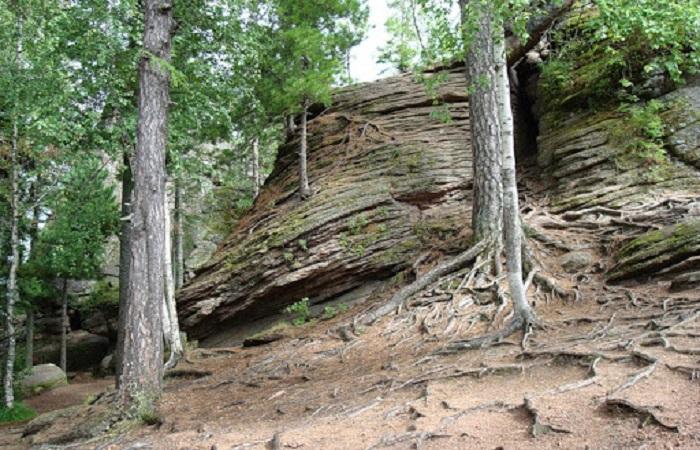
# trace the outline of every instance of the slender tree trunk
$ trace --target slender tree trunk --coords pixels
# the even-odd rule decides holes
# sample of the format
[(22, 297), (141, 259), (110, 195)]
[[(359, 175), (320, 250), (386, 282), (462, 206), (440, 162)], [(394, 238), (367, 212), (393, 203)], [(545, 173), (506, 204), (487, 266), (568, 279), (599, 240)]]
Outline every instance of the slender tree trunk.
[[(520, 221), (520, 214), (516, 172), (513, 119), (510, 96), (510, 87), (506, 55), (505, 38), (500, 34), (495, 40), (496, 67), (498, 78), (496, 89), (499, 106), (503, 160), (502, 176), (504, 197), (503, 209), (504, 242), (506, 258), (506, 269), (511, 295), (513, 301), (516, 320), (521, 320), (526, 324), (534, 321), (534, 314), (528, 302), (523, 282), (522, 263), (522, 227)], [(497, 30), (503, 28), (499, 26)]]
[[(471, 28), (467, 21), (476, 21), (473, 28), (475, 32), (465, 58), (467, 78), (471, 91), (469, 102), (473, 159), (474, 194), (472, 216), (472, 226), (475, 243), (485, 239), (492, 239), (496, 244), (496, 255), (501, 247), (503, 207), (503, 191), (501, 179), (502, 162), (501, 151), (501, 132), (499, 112), (496, 91), (497, 79), (493, 41), (493, 18), (489, 8), (479, 1), (470, 6), (466, 0), (460, 0), (465, 27)], [(479, 12), (475, 17), (474, 12)]]
[[(11, 258), (7, 282), (5, 316), (5, 322), (4, 326), (6, 335), (5, 359), (3, 379), (4, 403), (8, 409), (14, 406), (14, 376), (15, 345), (14, 306), (19, 300), (19, 294), (17, 284), (17, 273), (19, 262), (19, 218), (18, 153), (18, 129), (16, 119), (13, 119), (13, 128), (10, 159), (10, 250)], [(18, 55), (21, 47), (18, 43)]]
[(125, 316), (128, 293), (130, 266), (131, 224), (133, 180), (131, 166), (127, 151), (123, 152), (123, 160), (121, 206), (121, 227), (119, 239), (119, 310), (118, 319), (117, 342), (114, 355), (115, 361), (116, 384), (118, 389), (121, 373), (121, 357), (123, 350), (123, 342), (126, 320)]
[[(6, 337), (4, 369), (3, 377), (4, 403), (7, 408), (12, 408), (14, 404), (14, 368), (16, 345), (14, 318), (14, 308), (19, 299), (19, 292), (17, 284), (17, 273), (19, 265), (19, 221), (20, 217), (19, 208), (19, 160), (18, 156), (19, 134), (17, 119), (17, 110), (19, 105), (15, 102), (15, 110), (12, 119), (12, 135), (10, 153), (10, 252), (11, 258), (6, 288), (5, 323), (5, 329)], [(19, 12), (17, 12), (17, 38), (15, 52), (15, 62), (17, 70), (21, 70), (21, 63), (23, 47), (23, 20)]]
[(140, 62), (139, 73), (139, 114), (137, 132), (137, 142), (133, 167), (134, 181), (130, 269), (129, 286), (125, 311), (121, 379), (119, 383), (118, 400), (123, 409), (129, 411), (136, 407), (150, 407), (162, 390), (163, 359), (162, 318), (161, 310), (165, 293), (164, 269), (165, 217), (164, 205), (165, 173), (165, 153), (167, 142), (167, 115), (170, 96), (169, 89), (169, 74), (162, 63), (152, 58), (171, 61), (172, 0), (144, 0), (145, 14), (143, 46), (145, 52)]
[(70, 325), (69, 326), (68, 311), (68, 281), (64, 277), (62, 287), (62, 301), (61, 318), (62, 322), (60, 348), (60, 366), (63, 371), (67, 373), (67, 336)]
[[(30, 253), (29, 258), (32, 259), (32, 256), (35, 252), (39, 230), (39, 222), (40, 208), (38, 202), (40, 178), (38, 175), (36, 181), (33, 183), (31, 191), (31, 201), (33, 206), (32, 211), (32, 221), (29, 234), (30, 246)], [(25, 354), (25, 366), (28, 370), (33, 368), (33, 357), (34, 349), (33, 345), (34, 337), (34, 305), (29, 305), (27, 309), (26, 331)]]
[(175, 272), (175, 289), (178, 290), (184, 285), (184, 250), (183, 245), (184, 231), (183, 222), (182, 199), (182, 191), (181, 182), (177, 177), (175, 180), (174, 219), (175, 231), (174, 229), (175, 245)]
[(285, 129), (286, 137), (287, 141), (291, 140), (296, 130), (296, 125), (294, 121), (294, 117), (291, 113), (285, 117)]
[(301, 120), (301, 136), (299, 160), (299, 189), (301, 198), (304, 199), (311, 197), (311, 191), (309, 185), (307, 167), (307, 127), (308, 105), (308, 101), (304, 99), (303, 110)]
[(170, 355), (168, 360), (165, 365), (165, 369), (169, 369), (175, 367), (183, 352), (176, 308), (175, 295), (175, 285), (172, 267), (172, 253), (171, 226), (170, 215), (167, 206), (167, 194), (164, 192), (165, 222), (165, 237), (164, 254), (165, 278), (164, 317), (164, 323), (168, 322), (168, 328), (164, 329), (165, 335), (165, 341), (169, 344)]
[(34, 350), (33, 352), (34, 330), (34, 310), (30, 307), (27, 311), (26, 331), (25, 358), (25, 367), (31, 370), (33, 367), (33, 358)]
[(260, 181), (260, 169), (259, 146), (259, 142), (258, 138), (253, 139), (252, 152), (252, 176), (251, 174), (253, 189), (253, 198), (256, 199), (259, 193)]

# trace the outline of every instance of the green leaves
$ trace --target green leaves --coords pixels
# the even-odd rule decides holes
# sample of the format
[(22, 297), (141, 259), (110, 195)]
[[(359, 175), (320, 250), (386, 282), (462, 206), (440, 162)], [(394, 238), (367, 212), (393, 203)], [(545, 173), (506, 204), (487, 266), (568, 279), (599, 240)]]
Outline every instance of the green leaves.
[(113, 192), (113, 187), (106, 185), (107, 173), (96, 158), (87, 158), (76, 162), (64, 179), (60, 190), (48, 201), (51, 218), (39, 235), (32, 263), (42, 270), (38, 272), (54, 277), (77, 279), (89, 279), (97, 277), (103, 262), (104, 248), (107, 238), (117, 232), (119, 223), (118, 211)]

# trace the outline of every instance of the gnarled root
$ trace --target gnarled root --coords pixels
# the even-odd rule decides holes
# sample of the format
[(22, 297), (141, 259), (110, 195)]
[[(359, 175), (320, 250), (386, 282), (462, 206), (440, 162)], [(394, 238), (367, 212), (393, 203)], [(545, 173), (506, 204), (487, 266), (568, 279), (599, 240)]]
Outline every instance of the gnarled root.
[(479, 255), (488, 248), (489, 242), (485, 240), (478, 243), (468, 250), (448, 261), (439, 265), (412, 283), (399, 290), (388, 302), (356, 319), (354, 325), (371, 325), (377, 320), (395, 311), (402, 306), (403, 306), (407, 299), (424, 289), (444, 276), (460, 269), (475, 259)]

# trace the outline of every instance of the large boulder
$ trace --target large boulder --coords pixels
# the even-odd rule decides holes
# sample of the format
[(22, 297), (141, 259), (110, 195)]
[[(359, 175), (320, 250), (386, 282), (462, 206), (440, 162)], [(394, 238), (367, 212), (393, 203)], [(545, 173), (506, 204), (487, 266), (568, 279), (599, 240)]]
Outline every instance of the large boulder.
[(27, 395), (34, 395), (46, 390), (52, 389), (58, 386), (67, 384), (67, 377), (66, 373), (54, 364), (49, 363), (34, 366), (30, 374), (24, 377), (21, 381), (21, 390)]
[(669, 124), (667, 142), (672, 154), (682, 160), (700, 169), (700, 77), (685, 86), (665, 96), (664, 101), (676, 103), (677, 107), (673, 108), (667, 113), (666, 120)]
[(687, 220), (665, 228), (648, 232), (638, 237), (622, 248), (616, 256), (617, 264), (612, 268), (609, 277), (612, 281), (649, 275), (673, 274), (682, 271), (695, 270), (700, 269), (700, 260), (696, 258), (700, 255), (700, 219), (696, 218)]
[[(90, 333), (83, 330), (78, 330), (68, 334), (67, 343), (67, 367), (69, 371), (81, 371), (90, 370), (99, 365), (102, 360), (107, 354), (110, 347), (110, 343), (108, 338)], [(34, 359), (37, 364), (49, 363), (53, 363), (57, 364), (60, 360), (60, 341), (54, 338), (49, 342), (44, 344), (38, 343), (34, 353)]]
[(385, 279), (410, 266), (417, 257), (428, 249), (456, 250), (466, 245), (468, 236), (456, 236), (469, 224), (472, 173), (466, 84), (462, 68), (444, 72), (446, 79), (437, 97), (451, 112), (452, 122), (442, 121), (430, 95), (408, 74), (346, 88), (336, 93), (331, 109), (314, 108), (309, 123), (308, 169), (313, 196), (302, 202), (298, 195), (298, 137), (281, 147), (275, 167), (251, 210), (178, 295), (178, 309), (183, 329), (194, 339), (204, 338), (243, 319), (247, 321), (276, 312), (306, 296), (314, 303), (328, 300), (374, 280)]

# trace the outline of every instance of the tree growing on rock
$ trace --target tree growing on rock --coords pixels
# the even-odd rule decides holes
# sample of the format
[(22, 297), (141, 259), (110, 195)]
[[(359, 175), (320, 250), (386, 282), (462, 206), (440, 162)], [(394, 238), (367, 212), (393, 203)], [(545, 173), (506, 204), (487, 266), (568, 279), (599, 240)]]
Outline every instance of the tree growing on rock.
[[(451, 64), (455, 58), (464, 59), (466, 76), (470, 91), (469, 103), (473, 160), (474, 193), (471, 224), (475, 246), (453, 260), (438, 266), (412, 285), (399, 292), (388, 305), (383, 306), (378, 312), (383, 314), (402, 303), (409, 295), (435, 281), (440, 277), (476, 259), (474, 280), (496, 276), (502, 272), (502, 255), (505, 249), (505, 268), (513, 304), (513, 316), (509, 324), (498, 333), (451, 344), (452, 349), (471, 348), (494, 342), (520, 329), (526, 329), (537, 322), (534, 311), (527, 301), (522, 262), (523, 241), (519, 210), (515, 163), (513, 120), (510, 99), (509, 69), (506, 48), (504, 25), (508, 19), (516, 30), (524, 34), (525, 26), (523, 20), (513, 20), (517, 12), (529, 6), (529, 2), (511, 1), (459, 0), (456, 5), (452, 1), (436, 0), (420, 0), (419, 4), (424, 12), (429, 33), (428, 49), (422, 53), (427, 60), (424, 64)], [(534, 31), (551, 26), (552, 17), (545, 14), (535, 26)], [(555, 9), (551, 14), (556, 16), (570, 7), (572, 2), (566, 2), (567, 6)], [(459, 20), (454, 20), (456, 6)], [(526, 46), (533, 46), (532, 42), (526, 41)], [(380, 315), (374, 312), (372, 319)]]
[(307, 163), (309, 106), (316, 103), (329, 104), (333, 85), (345, 71), (344, 61), (348, 50), (358, 42), (366, 27), (367, 11), (363, 0), (325, 0), (318, 2), (310, 2), (302, 0), (272, 0), (268, 20), (271, 25), (268, 38), (262, 48), (260, 88), (256, 90), (266, 114), (287, 120), (287, 130), (293, 130), (294, 116), (299, 116), (299, 194), (303, 200), (313, 194), (308, 179)]

